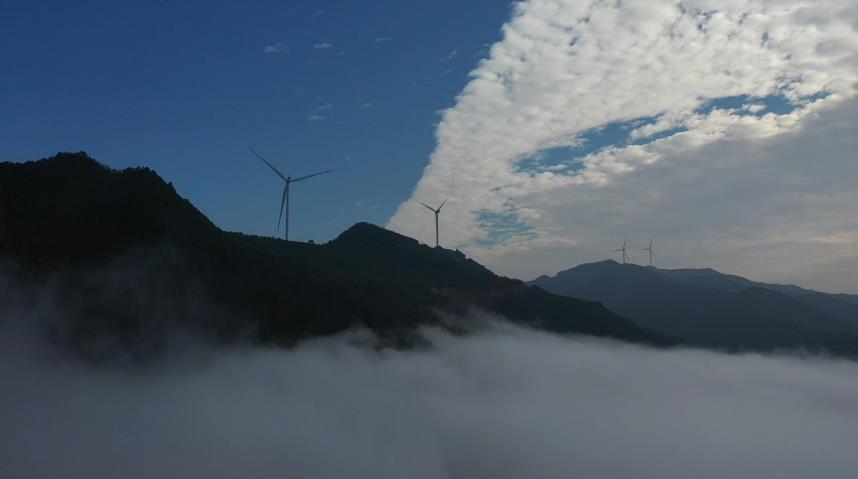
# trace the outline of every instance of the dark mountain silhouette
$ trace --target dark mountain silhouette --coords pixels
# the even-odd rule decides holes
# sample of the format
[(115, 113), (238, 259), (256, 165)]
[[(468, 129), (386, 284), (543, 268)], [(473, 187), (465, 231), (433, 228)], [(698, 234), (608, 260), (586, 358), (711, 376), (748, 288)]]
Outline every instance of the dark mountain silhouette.
[(858, 296), (845, 294), (831, 294), (805, 289), (794, 285), (774, 284), (755, 282), (739, 276), (723, 274), (711, 269), (679, 269), (675, 270), (657, 270), (670, 277), (683, 278), (686, 282), (728, 291), (738, 292), (751, 287), (756, 287), (776, 291), (793, 297), (812, 307), (849, 322), (858, 322)]
[(721, 274), (711, 269), (690, 269), (666, 270), (610, 261), (586, 264), (560, 272), (554, 277), (543, 276), (531, 282), (553, 293), (602, 302), (606, 307), (631, 319), (639, 325), (679, 339), (691, 344), (735, 350), (764, 350), (793, 349), (824, 350), (840, 354), (858, 354), (858, 311), (855, 304), (834, 295), (814, 292), (790, 285), (770, 285), (754, 282), (738, 276)]
[(333, 333), (362, 324), (394, 344), (409, 344), (416, 340), (415, 328), (421, 325), (448, 325), (447, 315), (457, 316), (475, 305), (520, 323), (562, 333), (584, 334), (666, 345), (664, 337), (642, 329), (596, 303), (554, 295), (516, 280), (500, 277), (456, 251), (420, 245), (417, 241), (366, 223), (358, 223), (327, 244), (314, 245), (221, 231), (150, 169), (135, 168), (118, 171), (109, 169), (80, 152), (22, 164), (0, 163), (0, 258), (14, 266), (15, 283), (50, 289), (51, 309), (61, 309), (68, 322), (48, 325), (52, 335), (89, 354), (101, 354), (106, 344), (141, 355), (164, 349), (176, 330), (202, 332), (220, 340), (244, 339), (286, 345), (303, 338)]

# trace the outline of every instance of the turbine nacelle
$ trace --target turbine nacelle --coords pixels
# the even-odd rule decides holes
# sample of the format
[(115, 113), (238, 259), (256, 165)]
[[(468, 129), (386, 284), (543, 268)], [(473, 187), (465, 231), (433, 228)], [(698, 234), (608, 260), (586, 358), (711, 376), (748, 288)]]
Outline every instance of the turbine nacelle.
[(415, 201), (416, 201), (427, 208), (432, 211), (436, 214), (440, 214), (441, 210), (446, 203), (449, 199), (450, 198), (446, 198), (437, 209), (432, 207), (427, 204), (415, 199)]

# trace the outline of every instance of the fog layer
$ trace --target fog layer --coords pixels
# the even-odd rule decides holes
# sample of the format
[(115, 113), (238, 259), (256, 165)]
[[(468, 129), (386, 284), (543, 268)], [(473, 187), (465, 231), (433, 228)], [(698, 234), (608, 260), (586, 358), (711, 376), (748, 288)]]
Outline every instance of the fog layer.
[(858, 425), (858, 368), (856, 364), (812, 358), (731, 356), (699, 351), (657, 351), (604, 342), (566, 339), (498, 324), (466, 338), (431, 332), (434, 349), (422, 351), (373, 351), (358, 332), (307, 343), (293, 351), (243, 348), (181, 354), (170, 361), (135, 369), (86, 366), (28, 345), (6, 327), (2, 333), (0, 415), (0, 478), (72, 478), (106, 477), (147, 478), (227, 477), (516, 478), (608, 477), (613, 478), (850, 477), (858, 466), (854, 440)]

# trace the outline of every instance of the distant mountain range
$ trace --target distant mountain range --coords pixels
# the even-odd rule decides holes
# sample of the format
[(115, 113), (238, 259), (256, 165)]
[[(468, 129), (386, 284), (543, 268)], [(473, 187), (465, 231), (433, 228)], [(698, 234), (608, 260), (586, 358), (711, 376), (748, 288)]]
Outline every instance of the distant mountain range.
[(408, 345), (420, 340), (415, 330), (423, 324), (458, 329), (448, 318), (461, 317), (474, 305), (518, 323), (560, 333), (593, 335), (649, 344), (669, 345), (672, 341), (638, 326), (597, 303), (555, 295), (522, 282), (498, 276), (457, 251), (429, 247), (414, 240), (366, 223), (358, 223), (327, 244), (315, 245), (221, 231), (150, 168), (111, 170), (82, 153), (65, 153), (43, 160), (25, 163), (0, 163), (0, 261), (25, 291), (50, 291), (32, 302), (43, 303), (30, 314), (42, 314), (49, 336), (78, 351), (97, 357), (112, 355), (117, 348), (136, 357), (166, 349), (177, 331), (203, 333), (218, 340), (289, 344), (304, 338), (334, 333), (362, 324), (391, 344)]
[(621, 263), (610, 260), (596, 263), (584, 264), (558, 273), (554, 277), (542, 276), (534, 280), (533, 284), (553, 293), (600, 302), (610, 309), (630, 319), (642, 327), (654, 330), (689, 344), (733, 350), (761, 350), (802, 349), (852, 355), (858, 353), (858, 296), (817, 292), (795, 286), (759, 283), (737, 276), (723, 274), (711, 269), (682, 269), (668, 270)]

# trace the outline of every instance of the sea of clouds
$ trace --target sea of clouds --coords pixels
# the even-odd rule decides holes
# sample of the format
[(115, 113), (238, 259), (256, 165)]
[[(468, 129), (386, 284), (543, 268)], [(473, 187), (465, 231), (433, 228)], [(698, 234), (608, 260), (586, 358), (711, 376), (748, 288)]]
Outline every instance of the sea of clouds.
[(466, 337), (427, 330), (433, 347), (415, 351), (377, 350), (364, 330), (308, 342), (289, 350), (241, 346), (187, 345), (156, 361), (135, 365), (84, 364), (44, 345), (7, 315), (0, 324), (0, 478), (179, 478), (292, 477), (315, 478), (367, 477), (382, 478), (566, 478), (571, 477), (660, 478), (786, 477), (849, 478), (858, 466), (854, 439), (858, 424), (858, 364), (813, 357), (740, 356), (693, 350), (655, 350), (604, 341), (554, 336), (494, 322)]

